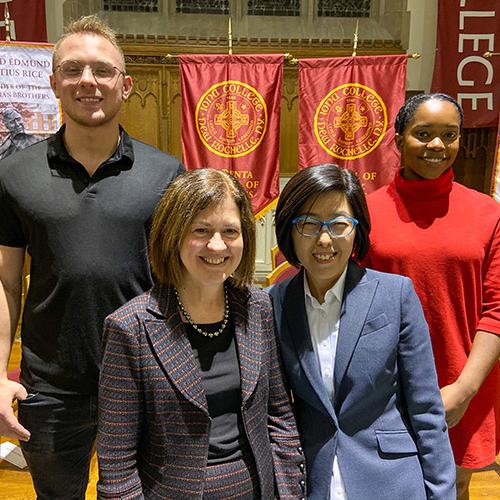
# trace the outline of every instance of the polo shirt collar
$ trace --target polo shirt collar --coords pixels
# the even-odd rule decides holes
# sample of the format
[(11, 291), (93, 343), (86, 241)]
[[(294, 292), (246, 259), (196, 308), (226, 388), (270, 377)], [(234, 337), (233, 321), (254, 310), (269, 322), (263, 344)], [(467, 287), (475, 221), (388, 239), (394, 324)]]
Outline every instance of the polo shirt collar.
[[(47, 156), (49, 165), (52, 170), (59, 170), (62, 164), (71, 164), (80, 165), (77, 161), (69, 155), (63, 140), (65, 125), (63, 124), (57, 132), (48, 139), (47, 152)], [(134, 162), (134, 153), (132, 140), (120, 124), (120, 140), (117, 148), (113, 154), (103, 165), (112, 164), (118, 164), (121, 170), (130, 169)]]

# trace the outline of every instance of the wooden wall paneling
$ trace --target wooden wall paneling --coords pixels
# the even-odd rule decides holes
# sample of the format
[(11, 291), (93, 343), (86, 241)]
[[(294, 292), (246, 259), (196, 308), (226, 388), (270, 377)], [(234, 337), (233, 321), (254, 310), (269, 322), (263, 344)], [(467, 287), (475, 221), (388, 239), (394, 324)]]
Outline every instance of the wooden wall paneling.
[(154, 65), (140, 65), (128, 64), (127, 70), (134, 80), (134, 87), (129, 99), (123, 104), (122, 111), (121, 122), (129, 134), (142, 141), (158, 148), (162, 149), (161, 132), (161, 110), (160, 106), (161, 100), (161, 67)]
[(281, 174), (292, 174), (297, 171), (298, 161), (298, 107), (299, 103), (298, 98), (298, 67), (285, 67), (284, 72), (282, 95), (281, 117), (280, 130), (280, 170)]
[(456, 180), (464, 185), (482, 192), (489, 193), (490, 188), (496, 139), (496, 127), (489, 128), (467, 129), (462, 130), (461, 144), (458, 155), (453, 167)]
[(497, 164), (496, 149), (498, 134), (498, 127), (492, 127), (488, 129), (488, 145), (486, 151), (486, 164), (484, 182), (482, 191), (489, 194), (491, 190), (494, 170)]
[(181, 85), (179, 68), (177, 64), (169, 64), (164, 67), (164, 78), (162, 92), (164, 114), (164, 118), (163, 122), (166, 128), (165, 132), (166, 144), (162, 149), (177, 157), (180, 161), (182, 158), (181, 128), (182, 119), (181, 104)]

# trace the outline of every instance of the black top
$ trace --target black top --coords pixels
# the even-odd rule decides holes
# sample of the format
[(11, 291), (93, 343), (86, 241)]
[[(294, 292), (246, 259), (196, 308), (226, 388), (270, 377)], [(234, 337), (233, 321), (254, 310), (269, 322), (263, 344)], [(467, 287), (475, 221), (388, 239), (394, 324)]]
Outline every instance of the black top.
[(25, 307), (22, 330), (22, 382), (29, 390), (71, 394), (95, 393), (97, 389), (103, 319), (123, 303), (153, 286), (147, 258), (147, 235), (151, 216), (156, 204), (167, 185), (184, 168), (176, 159), (131, 138), (121, 129), (120, 143), (114, 154), (90, 177), (82, 165), (69, 156), (63, 141), (64, 125), (54, 136), (12, 155), (0, 162), (0, 246), (27, 247), (32, 259), (29, 291)]
[[(235, 342), (235, 335), (233, 323), (229, 321), (222, 333), (216, 337), (206, 337), (199, 333), (190, 325), (186, 323), (185, 326), (194, 354), (200, 365), (202, 381), (204, 386), (211, 422), (209, 438), (208, 465), (224, 463), (241, 458), (243, 449), (247, 446), (241, 415), (241, 388), (239, 364)], [(222, 321), (214, 324), (197, 325), (206, 332), (216, 332), (222, 325)]]

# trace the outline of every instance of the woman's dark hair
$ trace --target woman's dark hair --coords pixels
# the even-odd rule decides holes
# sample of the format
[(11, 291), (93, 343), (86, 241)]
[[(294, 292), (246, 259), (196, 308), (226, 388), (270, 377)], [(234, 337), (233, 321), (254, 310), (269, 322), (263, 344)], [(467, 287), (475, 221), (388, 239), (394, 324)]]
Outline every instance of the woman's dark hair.
[(441, 93), (430, 93), (426, 94), (418, 94), (409, 98), (400, 109), (396, 117), (394, 126), (397, 134), (403, 135), (408, 123), (412, 120), (419, 106), (424, 103), (431, 100), (438, 100), (447, 101), (454, 105), (459, 115), (459, 128), (461, 127), (463, 119), (463, 111), (459, 103), (449, 95)]
[(357, 176), (354, 172), (340, 167), (334, 164), (323, 164), (303, 169), (293, 176), (285, 186), (280, 196), (275, 214), (277, 242), (280, 249), (286, 258), (293, 265), (299, 268), (300, 264), (295, 252), (292, 237), (293, 226), (292, 221), (295, 217), (301, 215), (301, 211), (306, 203), (312, 204), (322, 194), (328, 192), (336, 192), (345, 196), (353, 212), (353, 216), (358, 220), (353, 249), (353, 256), (360, 261), (365, 257), (369, 248), (369, 235), (371, 227), (369, 214), (363, 189)]

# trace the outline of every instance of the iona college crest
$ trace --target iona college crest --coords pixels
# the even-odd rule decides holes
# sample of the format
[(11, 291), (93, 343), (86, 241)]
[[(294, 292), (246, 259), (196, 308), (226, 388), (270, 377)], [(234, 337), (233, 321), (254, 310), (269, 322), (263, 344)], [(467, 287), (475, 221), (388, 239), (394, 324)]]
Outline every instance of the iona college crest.
[(243, 82), (235, 80), (229, 80), (220, 82), (210, 87), (202, 96), (198, 102), (195, 114), (195, 121), (198, 134), (204, 145), (214, 154), (225, 157), (240, 157), (248, 154), (257, 148), (265, 135), (268, 120), (266, 104), (261, 94), (253, 87)]
[(372, 89), (364, 85), (356, 83), (348, 83), (337, 87), (330, 91), (317, 107), (314, 119), (314, 132), (318, 142), (327, 153), (337, 158), (347, 160), (353, 160), (367, 155), (379, 145), (386, 131), (387, 125), (387, 112), (385, 104), (380, 96)]

